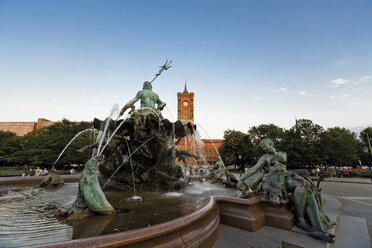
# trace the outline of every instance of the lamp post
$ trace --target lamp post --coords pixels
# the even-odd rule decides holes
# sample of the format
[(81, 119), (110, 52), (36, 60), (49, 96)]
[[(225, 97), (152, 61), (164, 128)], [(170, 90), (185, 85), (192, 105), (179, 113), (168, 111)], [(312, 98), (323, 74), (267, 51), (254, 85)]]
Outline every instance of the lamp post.
[(237, 156), (239, 157), (240, 165), (240, 170), (242, 170), (242, 166), (241, 168), (242, 164), (241, 166), (241, 160), (242, 156), (241, 155)]
[(372, 182), (372, 173), (369, 160), (369, 153), (368, 155), (369, 150), (368, 147), (363, 147), (363, 152), (366, 153), (367, 161), (367, 165), (369, 169), (371, 180)]

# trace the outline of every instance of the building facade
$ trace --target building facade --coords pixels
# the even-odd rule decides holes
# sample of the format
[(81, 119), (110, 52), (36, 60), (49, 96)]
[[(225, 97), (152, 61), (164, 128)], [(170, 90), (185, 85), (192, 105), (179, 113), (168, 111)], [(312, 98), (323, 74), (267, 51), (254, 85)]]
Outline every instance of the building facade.
[[(185, 151), (195, 155), (199, 157), (199, 159), (190, 158), (189, 157), (187, 161), (188, 165), (203, 165), (206, 163), (213, 165), (217, 162), (218, 150), (224, 139), (203, 139), (199, 140), (195, 137), (191, 138), (183, 137), (177, 146), (178, 151)], [(177, 102), (178, 120), (184, 124), (188, 122), (194, 123), (194, 92), (188, 92), (186, 81), (185, 86), (183, 93), (179, 92), (177, 94)], [(182, 161), (179, 162), (182, 164)]]
[(3, 131), (8, 131), (14, 133), (18, 136), (22, 136), (27, 134), (28, 133), (40, 128), (49, 126), (55, 123), (55, 122), (42, 118), (38, 118), (37, 122), (0, 122), (0, 130)]

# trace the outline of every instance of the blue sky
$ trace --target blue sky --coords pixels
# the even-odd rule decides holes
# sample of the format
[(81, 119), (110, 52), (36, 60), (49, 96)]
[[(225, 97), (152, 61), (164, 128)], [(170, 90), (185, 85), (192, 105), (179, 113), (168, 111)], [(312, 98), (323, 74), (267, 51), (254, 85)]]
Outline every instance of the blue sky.
[(189, 91), (195, 92), (195, 122), (205, 129), (211, 138), (221, 138), (225, 129), (235, 129), (245, 132), (252, 126), (271, 123), (286, 128), (293, 126), (295, 119), (304, 118), (309, 119), (325, 128), (337, 126), (352, 128), (372, 126), (372, 1), (313, 0), (309, 1), (258, 1), (249, 0), (241, 1), (100, 1), (0, 0), (0, 121), (35, 121), (39, 116), (56, 121), (65, 118), (75, 121), (106, 117), (115, 103), (122, 106), (133, 97), (142, 86), (143, 81), (152, 79), (158, 68), (167, 59), (173, 59), (173, 67), (164, 73), (154, 82), (153, 89), (167, 104), (168, 109), (162, 114), (171, 120), (177, 118), (176, 93), (183, 90), (186, 78)]

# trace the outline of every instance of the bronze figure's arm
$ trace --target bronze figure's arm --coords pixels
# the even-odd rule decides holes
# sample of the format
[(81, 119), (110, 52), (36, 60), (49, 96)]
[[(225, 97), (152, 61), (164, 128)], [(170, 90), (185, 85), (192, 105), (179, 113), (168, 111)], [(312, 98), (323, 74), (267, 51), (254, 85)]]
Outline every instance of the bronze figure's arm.
[(125, 111), (136, 103), (140, 98), (139, 98), (137, 93), (136, 97), (135, 97), (131, 100), (121, 109), (119, 117), (123, 115)]

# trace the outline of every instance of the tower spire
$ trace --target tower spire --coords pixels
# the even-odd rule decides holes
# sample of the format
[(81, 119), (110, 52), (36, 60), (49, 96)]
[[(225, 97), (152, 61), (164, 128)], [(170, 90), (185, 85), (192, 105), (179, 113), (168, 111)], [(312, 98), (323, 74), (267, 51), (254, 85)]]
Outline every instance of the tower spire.
[(185, 79), (185, 87), (183, 93), (188, 93), (187, 88), (187, 81)]

